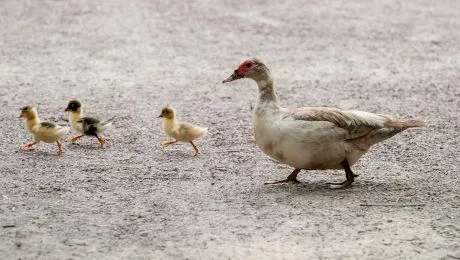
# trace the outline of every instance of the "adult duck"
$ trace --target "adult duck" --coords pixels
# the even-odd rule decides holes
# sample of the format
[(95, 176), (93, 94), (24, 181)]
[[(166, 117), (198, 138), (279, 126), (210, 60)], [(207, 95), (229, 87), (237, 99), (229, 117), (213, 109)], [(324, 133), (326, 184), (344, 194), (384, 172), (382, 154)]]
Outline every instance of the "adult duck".
[(393, 136), (408, 128), (423, 126), (423, 122), (418, 120), (399, 120), (386, 116), (360, 111), (326, 107), (306, 107), (291, 109), (284, 108), (279, 105), (275, 92), (272, 75), (266, 65), (261, 61), (255, 58), (245, 61), (239, 65), (232, 75), (222, 82), (226, 83), (243, 78), (249, 78), (257, 82), (259, 93), (259, 97), (254, 113), (254, 131), (256, 143), (261, 150), (272, 158), (295, 169), (286, 179), (265, 184), (275, 184), (289, 182), (298, 182), (297, 176), (301, 169), (310, 170), (345, 169), (346, 180), (340, 183), (330, 183), (332, 188), (342, 188), (350, 186), (354, 181), (355, 176), (350, 167), (375, 144)]

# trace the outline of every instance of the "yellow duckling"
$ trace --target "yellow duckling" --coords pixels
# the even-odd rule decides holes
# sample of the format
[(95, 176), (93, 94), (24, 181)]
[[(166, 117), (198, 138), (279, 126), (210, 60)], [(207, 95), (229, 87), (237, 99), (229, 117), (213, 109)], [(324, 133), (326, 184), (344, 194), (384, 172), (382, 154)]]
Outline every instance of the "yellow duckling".
[(61, 156), (62, 154), (62, 148), (60, 140), (63, 136), (69, 132), (69, 127), (62, 126), (47, 122), (41, 122), (38, 116), (36, 109), (30, 106), (24, 106), (21, 110), (20, 118), (25, 118), (27, 130), (34, 136), (34, 142), (24, 145), (23, 149), (31, 148), (35, 144), (37, 144), (41, 141), (48, 143), (52, 143), (56, 142), (58, 147), (58, 155)]
[(163, 108), (159, 117), (164, 118), (163, 122), (163, 126), (166, 133), (170, 136), (174, 138), (173, 140), (163, 141), (161, 144), (166, 147), (175, 143), (179, 141), (183, 142), (187, 142), (191, 144), (195, 152), (194, 155), (195, 156), (199, 153), (198, 149), (192, 141), (206, 134), (207, 132), (207, 128), (203, 128), (186, 122), (177, 121), (175, 111), (171, 106), (167, 106)]

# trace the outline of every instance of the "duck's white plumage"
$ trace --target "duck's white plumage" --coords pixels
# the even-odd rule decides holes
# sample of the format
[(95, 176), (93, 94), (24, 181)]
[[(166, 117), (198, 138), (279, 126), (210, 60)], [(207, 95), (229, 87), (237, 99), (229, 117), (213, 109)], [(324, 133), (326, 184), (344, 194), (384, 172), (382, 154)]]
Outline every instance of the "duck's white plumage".
[[(243, 62), (224, 83), (244, 77), (251, 78), (257, 82), (259, 90), (259, 97), (254, 114), (254, 131), (256, 143), (261, 150), (274, 159), (297, 169), (344, 169), (348, 171), (350, 166), (356, 163), (361, 156), (366, 153), (371, 146), (392, 136), (410, 127), (416, 127), (423, 126), (423, 122), (416, 120), (395, 120), (388, 116), (380, 115), (367, 112), (327, 107), (308, 107), (289, 109), (279, 106), (274, 90), (273, 81), (269, 70), (262, 62), (256, 59)], [(292, 176), (286, 180), (295, 180), (298, 171), (294, 171)], [(351, 180), (346, 185), (353, 183), (353, 176)]]
[(263, 103), (256, 108), (254, 118), (254, 132), (257, 145), (269, 156), (281, 162), (298, 169), (342, 169), (341, 162), (346, 158), (351, 165), (355, 164), (362, 155), (374, 144), (390, 137), (408, 127), (386, 116), (378, 115), (367, 112), (324, 107), (303, 108), (290, 110), (273, 105)]

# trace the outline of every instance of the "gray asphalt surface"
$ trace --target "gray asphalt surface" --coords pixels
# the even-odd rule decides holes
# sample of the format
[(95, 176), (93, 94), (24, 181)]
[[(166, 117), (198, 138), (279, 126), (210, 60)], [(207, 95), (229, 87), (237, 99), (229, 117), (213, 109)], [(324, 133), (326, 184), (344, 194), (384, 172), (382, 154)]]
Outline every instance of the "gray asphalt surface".
[[(0, 4), (0, 102), (2, 114), (0, 121), (0, 156), (0, 259), (458, 259), (460, 255), (459, 123), (460, 119), (460, 2), (453, 0), (429, 1), (242, 1), (23, 1), (3, 0)], [(351, 189), (331, 190), (325, 183), (345, 179), (342, 171), (301, 171), (299, 184), (264, 186), (263, 182), (286, 177), (292, 169), (269, 160), (254, 144), (250, 106), (257, 98), (255, 83), (245, 79), (226, 85), (220, 84), (239, 63), (250, 57), (261, 58), (273, 72), (280, 102), (287, 107), (314, 106), (334, 106), (357, 109), (407, 119), (424, 119), (427, 126), (421, 129), (411, 129), (376, 146), (352, 168), (359, 175)], [(79, 98), (89, 115), (105, 118), (116, 116), (113, 129), (107, 134), (108, 146), (102, 151), (94, 138), (85, 138), (77, 145), (65, 144), (63, 157), (58, 158), (55, 145), (41, 143), (34, 151), (22, 151), (21, 146), (32, 139), (17, 116), (22, 105), (35, 105), (42, 120), (66, 124), (65, 106), (71, 98)], [(158, 143), (167, 139), (157, 115), (166, 103), (176, 107), (179, 118), (209, 127), (209, 135), (199, 140), (200, 156), (192, 157), (192, 149), (187, 143), (164, 149)]]

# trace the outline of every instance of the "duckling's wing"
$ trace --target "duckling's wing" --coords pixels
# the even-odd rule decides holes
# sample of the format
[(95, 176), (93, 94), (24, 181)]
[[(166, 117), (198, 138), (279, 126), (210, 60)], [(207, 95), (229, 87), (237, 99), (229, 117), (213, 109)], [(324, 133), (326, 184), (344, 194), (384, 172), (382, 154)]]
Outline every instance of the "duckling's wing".
[(49, 128), (47, 129), (51, 128), (55, 128), (56, 126), (55, 124), (47, 122), (40, 122), (40, 128)]
[(81, 117), (77, 122), (77, 123), (81, 123), (83, 126), (83, 130), (84, 134), (89, 135), (96, 135), (97, 131), (97, 126), (100, 122), (101, 121), (97, 119), (92, 117)]
[(67, 127), (62, 126), (58, 125), (48, 122), (40, 122), (40, 124), (38, 130), (38, 134), (43, 137), (48, 138), (61, 137), (67, 133), (70, 129)]
[(80, 122), (84, 124), (85, 125), (95, 125), (99, 123), (101, 121), (97, 119), (92, 117), (84, 117), (80, 118), (77, 122)]
[(187, 122), (180, 122), (179, 125), (179, 134), (189, 140), (193, 140), (206, 134), (207, 133), (207, 129)]

